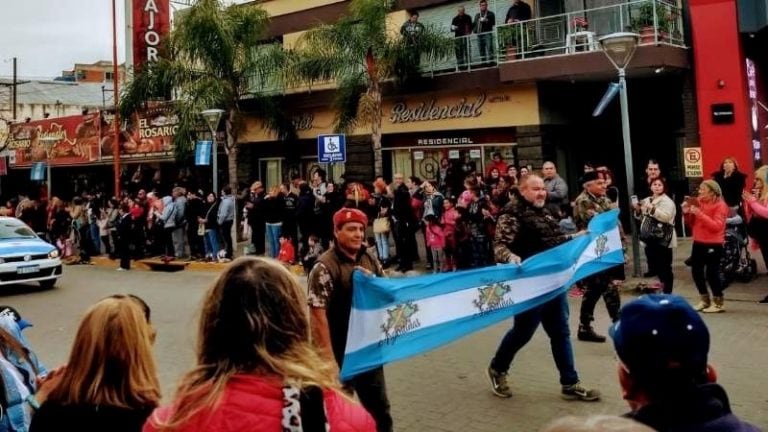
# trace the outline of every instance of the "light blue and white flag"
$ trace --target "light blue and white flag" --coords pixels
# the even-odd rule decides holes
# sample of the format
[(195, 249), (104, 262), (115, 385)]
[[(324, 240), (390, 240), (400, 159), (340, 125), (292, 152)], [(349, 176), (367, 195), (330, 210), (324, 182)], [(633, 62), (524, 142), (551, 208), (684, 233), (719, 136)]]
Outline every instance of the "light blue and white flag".
[(346, 380), (360, 373), (388, 363), (424, 353), (507, 319), (517, 314), (542, 304), (565, 292), (569, 286), (581, 279), (612, 267), (623, 264), (624, 256), (618, 224), (618, 209), (595, 216), (589, 224), (589, 233), (527, 259), (521, 265), (507, 264), (464, 271), (409, 278), (393, 279), (370, 277), (358, 271), (353, 276), (353, 302), (341, 379)]
[(195, 150), (195, 165), (200, 166), (206, 166), (211, 164), (212, 148), (212, 141), (208, 140), (201, 140), (197, 142)]

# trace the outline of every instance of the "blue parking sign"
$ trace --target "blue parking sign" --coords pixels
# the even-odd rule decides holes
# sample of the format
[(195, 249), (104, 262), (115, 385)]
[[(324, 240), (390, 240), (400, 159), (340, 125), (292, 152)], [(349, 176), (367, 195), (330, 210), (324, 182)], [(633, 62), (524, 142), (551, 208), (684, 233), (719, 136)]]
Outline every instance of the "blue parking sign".
[(33, 181), (41, 181), (45, 180), (46, 166), (46, 162), (36, 162), (31, 166), (30, 179)]
[(322, 163), (346, 162), (346, 138), (344, 134), (333, 134), (331, 135), (318, 135), (317, 141), (318, 149), (318, 161)]

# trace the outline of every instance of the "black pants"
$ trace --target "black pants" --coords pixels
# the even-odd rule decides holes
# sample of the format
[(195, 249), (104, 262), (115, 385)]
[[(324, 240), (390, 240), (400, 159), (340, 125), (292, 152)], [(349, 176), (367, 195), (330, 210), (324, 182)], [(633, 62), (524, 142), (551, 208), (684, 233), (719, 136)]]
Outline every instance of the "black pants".
[(252, 237), (251, 241), (254, 248), (255, 255), (264, 255), (266, 251), (265, 241), (266, 231), (266, 223), (262, 220), (258, 220), (251, 223)]
[(86, 263), (90, 262), (90, 249), (92, 248), (91, 244), (92, 244), (90, 237), (90, 229), (88, 224), (83, 224), (78, 230), (80, 238), (78, 246), (80, 254), (80, 261)]
[(389, 432), (393, 431), (393, 421), (390, 412), (390, 403), (387, 396), (383, 368), (380, 367), (355, 376), (351, 380), (344, 383), (344, 387), (346, 391), (354, 390), (363, 406), (375, 420), (377, 428), (377, 432)]
[(723, 246), (719, 244), (709, 244), (694, 242), (692, 247), (691, 258), (691, 270), (693, 279), (699, 294), (704, 295), (708, 294), (707, 285), (708, 282), (713, 296), (718, 297), (723, 297), (723, 290), (719, 274), (720, 272), (720, 262), (723, 252)]
[(617, 322), (621, 303), (619, 294), (617, 288), (611, 284), (612, 268), (584, 279), (582, 283), (585, 289), (583, 296), (580, 312), (580, 323), (585, 326), (590, 326), (594, 318), (594, 310), (599, 299), (603, 297), (607, 310), (612, 322)]
[(454, 49), (458, 67), (461, 69), (465, 68), (467, 63), (467, 48), (468, 38), (457, 38), (454, 42)]
[(176, 229), (176, 227), (163, 227), (162, 246), (162, 252), (163, 256), (173, 259), (175, 256), (175, 250), (173, 240), (173, 233)]
[(663, 292), (667, 294), (672, 293), (673, 289), (674, 278), (672, 268), (672, 264), (673, 256), (671, 248), (659, 245), (647, 244), (645, 248), (648, 261), (649, 271), (657, 276), (663, 285)]
[(195, 258), (199, 258), (204, 256), (204, 249), (203, 236), (198, 235), (198, 230), (199, 224), (191, 223), (187, 225), (187, 237), (189, 245), (190, 251), (190, 255)]
[(231, 232), (233, 224), (232, 220), (223, 222), (220, 226), (220, 233), (222, 240), (224, 244), (224, 248), (226, 252), (226, 258), (233, 259), (233, 251), (232, 236)]
[(130, 245), (131, 239), (127, 238), (119, 238), (115, 237), (116, 247), (117, 253), (119, 257), (120, 261), (120, 268), (128, 270), (130, 269), (131, 257)]

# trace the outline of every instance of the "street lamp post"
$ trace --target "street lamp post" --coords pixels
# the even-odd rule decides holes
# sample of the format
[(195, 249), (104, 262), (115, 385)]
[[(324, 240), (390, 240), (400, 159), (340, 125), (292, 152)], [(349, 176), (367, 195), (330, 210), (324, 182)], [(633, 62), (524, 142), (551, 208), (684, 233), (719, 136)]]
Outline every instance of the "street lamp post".
[(51, 176), (51, 157), (52, 149), (54, 145), (58, 140), (57, 138), (50, 136), (43, 136), (40, 140), (46, 152), (46, 175), (47, 197), (50, 203), (52, 191)]
[[(619, 32), (603, 36), (599, 41), (606, 55), (618, 72), (622, 130), (624, 151), (628, 201), (631, 213), (632, 198), (635, 194), (634, 187), (633, 162), (630, 132), (630, 123), (628, 109), (626, 78), (626, 68), (630, 62), (636, 50), (640, 36), (635, 33)], [(630, 217), (630, 224), (632, 244), (633, 274), (636, 278), (641, 275), (640, 264), (640, 249), (636, 226), (634, 218)]]
[(208, 109), (200, 112), (207, 123), (212, 137), (212, 160), (213, 192), (217, 194), (219, 193), (218, 184), (218, 156), (216, 134), (216, 130), (224, 111), (220, 109)]

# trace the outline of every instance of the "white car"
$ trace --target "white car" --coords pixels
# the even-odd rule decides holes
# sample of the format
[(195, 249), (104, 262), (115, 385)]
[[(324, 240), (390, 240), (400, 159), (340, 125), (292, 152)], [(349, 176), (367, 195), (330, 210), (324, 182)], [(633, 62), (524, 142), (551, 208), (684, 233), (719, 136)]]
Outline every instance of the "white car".
[(57, 248), (38, 237), (31, 228), (18, 219), (10, 217), (0, 217), (0, 286), (28, 282), (38, 282), (44, 288), (51, 288), (55, 285), (56, 281), (62, 274), (62, 265)]

